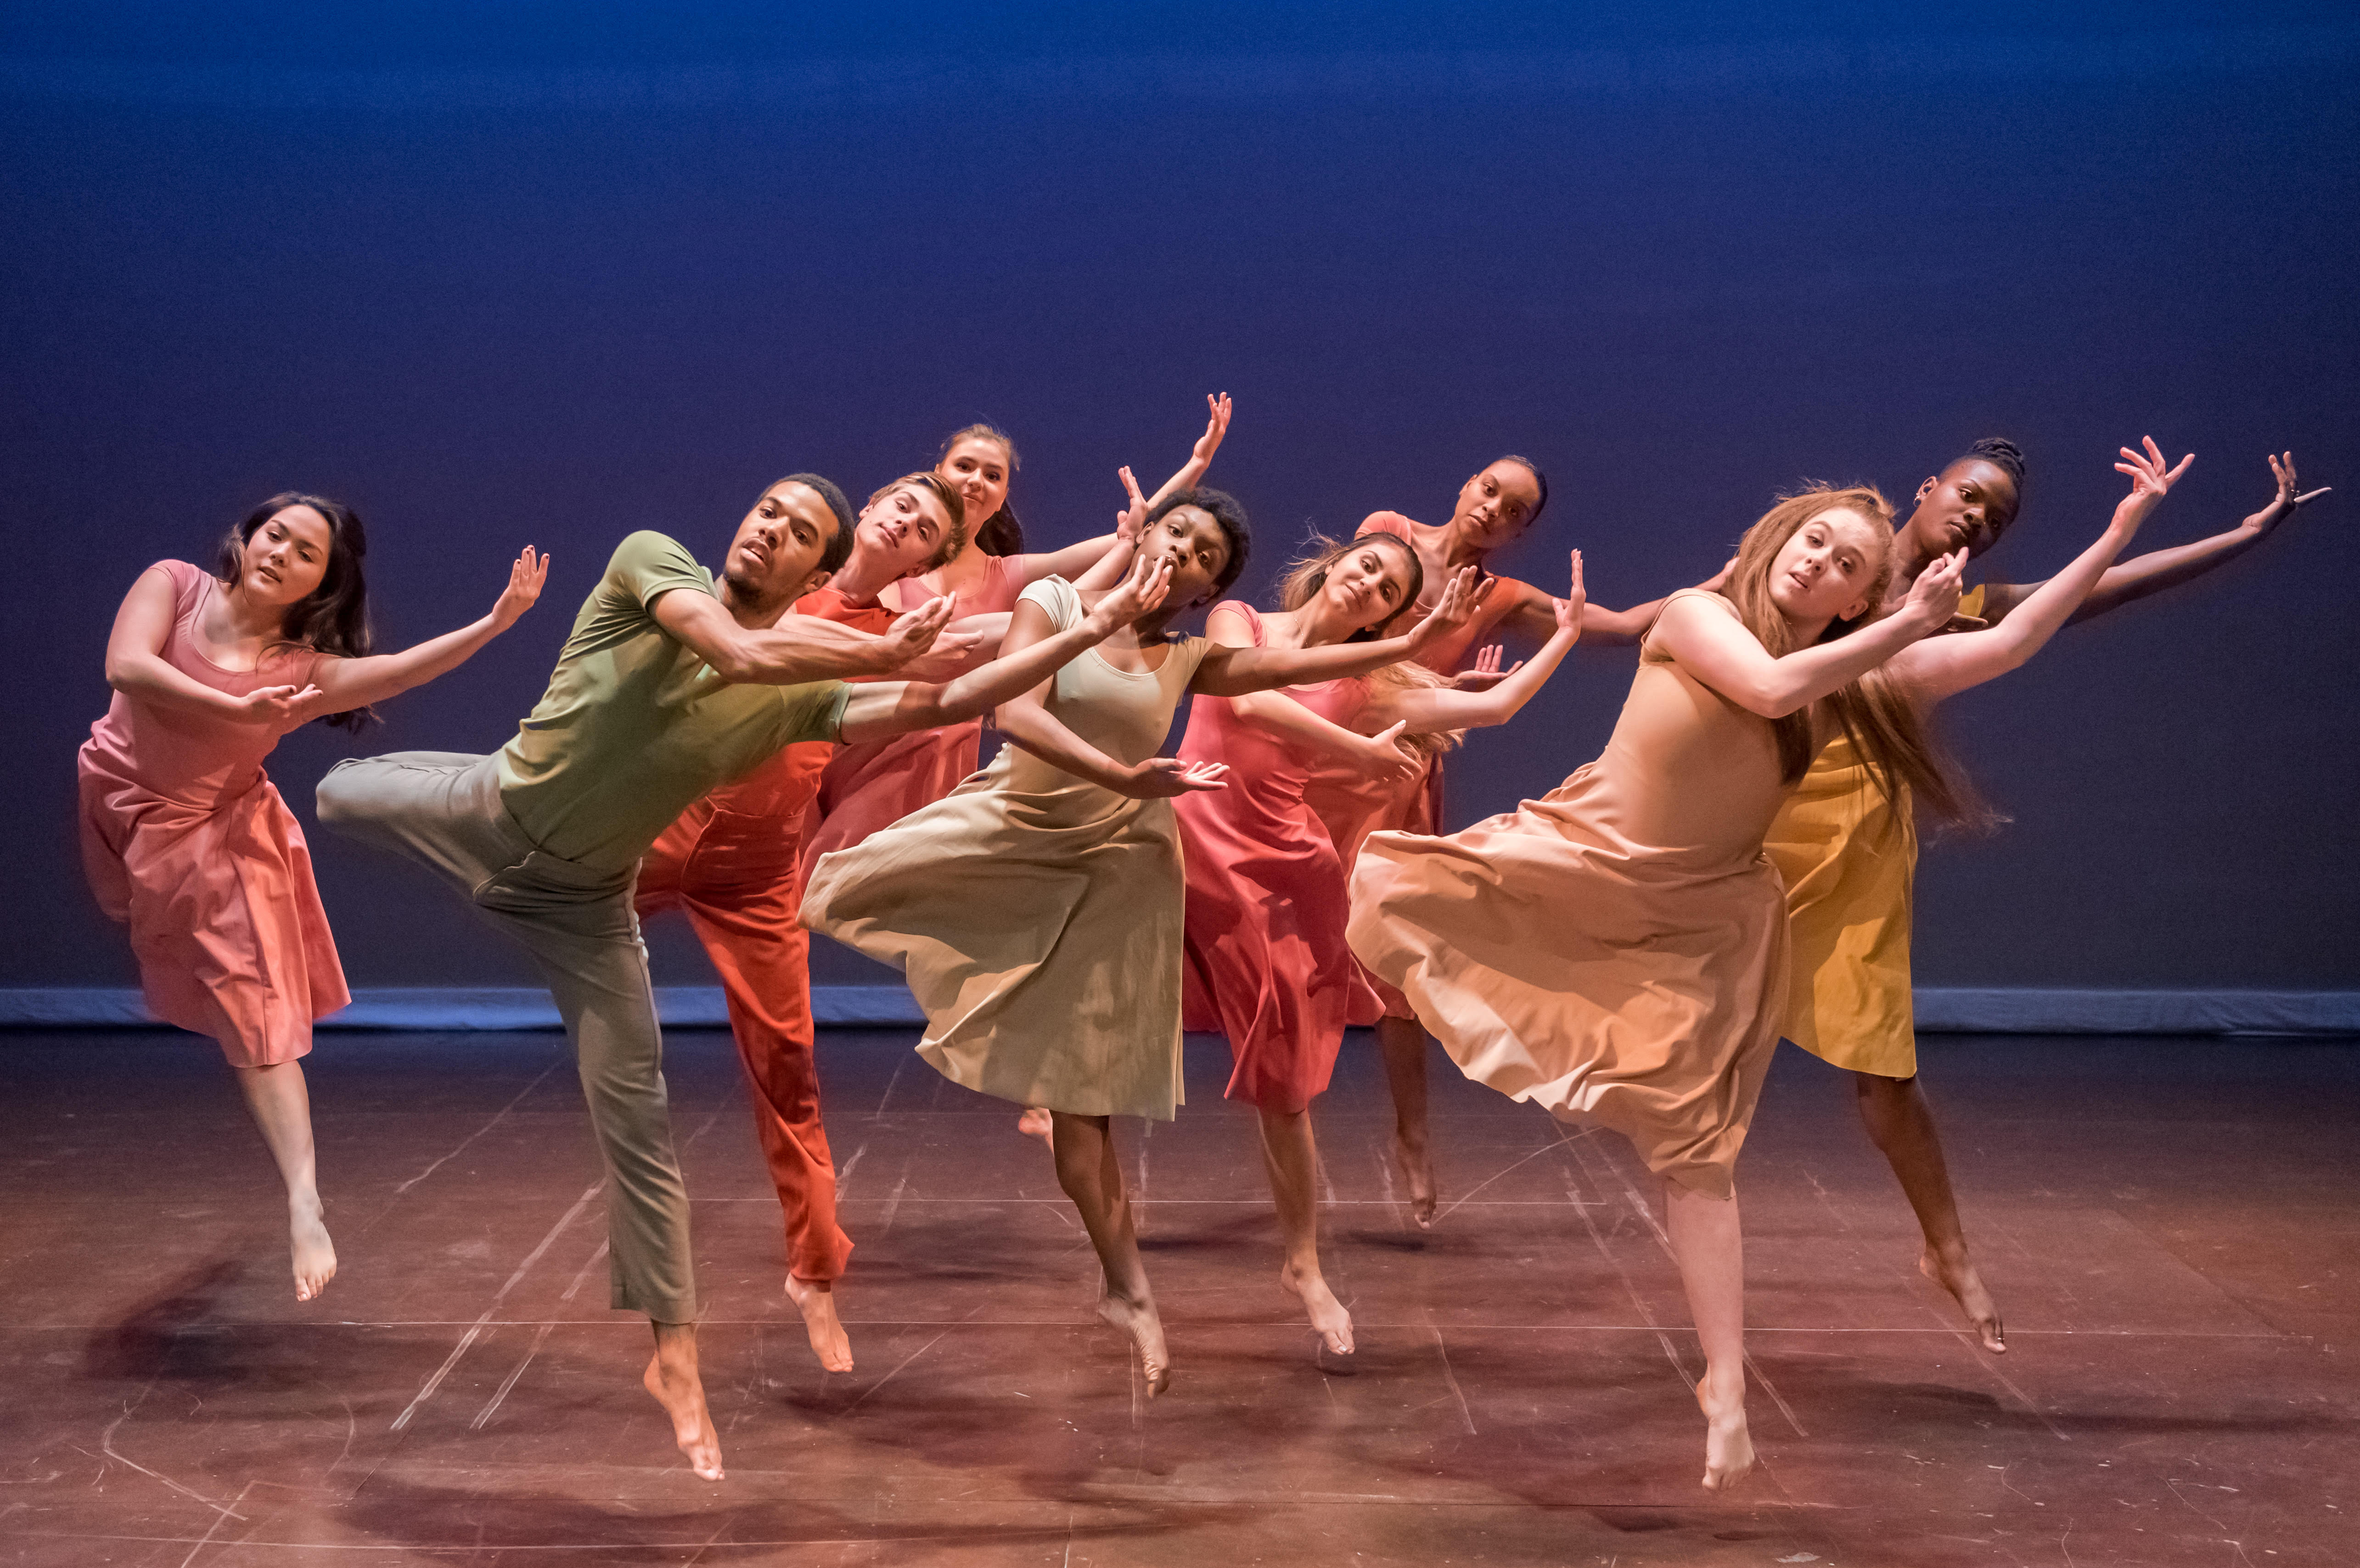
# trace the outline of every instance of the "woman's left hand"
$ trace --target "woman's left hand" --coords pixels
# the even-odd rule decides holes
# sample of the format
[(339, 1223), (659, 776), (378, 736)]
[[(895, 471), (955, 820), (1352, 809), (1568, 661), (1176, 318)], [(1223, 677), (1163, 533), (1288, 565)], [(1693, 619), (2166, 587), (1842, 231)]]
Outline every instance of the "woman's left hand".
[(513, 565), (509, 580), (491, 613), (496, 631), (504, 631), (538, 600), (545, 582), (551, 558), (540, 554), (532, 546), (527, 546)]
[(2280, 455), (2273, 455), (2268, 459), (2277, 488), (2276, 496), (2263, 509), (2243, 520), (2242, 528), (2256, 534), (2264, 534), (2311, 501), (2330, 492), (2332, 488), (2324, 487), (2307, 492), (2300, 492), (2292, 455), (2289, 451)]

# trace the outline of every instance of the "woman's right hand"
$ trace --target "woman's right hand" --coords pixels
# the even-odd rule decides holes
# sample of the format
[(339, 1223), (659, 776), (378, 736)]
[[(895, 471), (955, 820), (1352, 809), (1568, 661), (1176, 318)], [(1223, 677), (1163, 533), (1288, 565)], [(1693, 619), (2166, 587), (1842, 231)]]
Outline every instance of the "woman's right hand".
[(1140, 799), (1167, 798), (1191, 792), (1226, 788), (1227, 764), (1200, 762), (1184, 762), (1175, 758), (1155, 756), (1131, 767), (1124, 795)]
[(233, 701), (235, 721), (291, 727), (300, 725), (315, 717), (325, 696), (316, 685), (283, 685), (257, 688)]
[(1913, 617), (1918, 628), (1918, 635), (1922, 636), (1945, 628), (1954, 616), (1961, 596), (1963, 572), (1968, 554), (1963, 548), (1939, 557), (1918, 575), (1900, 612)]
[(1373, 737), (1367, 737), (1359, 750), (1361, 772), (1367, 776), (1385, 783), (1401, 783), (1414, 775), (1421, 764), (1421, 759), (1400, 744), (1400, 739), (1405, 729), (1405, 721), (1397, 721), (1390, 727)]

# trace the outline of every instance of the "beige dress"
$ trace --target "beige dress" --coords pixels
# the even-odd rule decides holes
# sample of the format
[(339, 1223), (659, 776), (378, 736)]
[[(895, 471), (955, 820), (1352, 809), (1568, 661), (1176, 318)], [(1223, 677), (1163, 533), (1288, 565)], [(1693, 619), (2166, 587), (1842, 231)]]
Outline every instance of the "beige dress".
[[(1171, 1120), (1182, 1098), (1180, 1031), (1184, 893), (1182, 854), (1171, 800), (1124, 797), (1055, 768), (1012, 744), (950, 795), (814, 863), (803, 908), (805, 925), (901, 970), (928, 1022), (918, 1053), (952, 1081), (1015, 1102), (1079, 1114), (1128, 1114)], [(1168, 643), (1154, 672), (1127, 673), (1088, 649), (1058, 671), (1046, 707), (1075, 735), (1118, 762), (1133, 764), (1157, 753), (1207, 644), (1194, 637)], [(1084, 615), (1076, 589), (1052, 576), (1023, 590), (1063, 631)]]
[[(1446, 838), (1384, 832), (1370, 838), (1354, 871), (1349, 940), (1365, 963), (1404, 993), (1468, 1077), (1569, 1121), (1599, 1123), (1625, 1135), (1654, 1171), (1715, 1198), (1732, 1193), (1732, 1170), (1778, 1038), (1788, 979), (1787, 925), (1782, 885), (1762, 845), (1785, 795), (1771, 724), (1703, 685), (1649, 641), (1606, 751), (1546, 797)], [(1737, 613), (1720, 595), (1683, 589), (1728, 613)]]

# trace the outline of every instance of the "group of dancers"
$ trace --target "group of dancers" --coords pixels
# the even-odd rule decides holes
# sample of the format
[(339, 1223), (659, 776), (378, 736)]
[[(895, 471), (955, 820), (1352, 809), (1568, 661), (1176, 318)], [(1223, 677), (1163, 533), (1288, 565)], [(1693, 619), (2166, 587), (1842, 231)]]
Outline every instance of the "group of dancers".
[[(1102, 1318), (1131, 1337), (1151, 1395), (1171, 1376), (1109, 1119), (1175, 1115), (1184, 1025), (1228, 1036), (1231, 1097), (1253, 1105), (1284, 1249), (1279, 1274), (1328, 1353), (1353, 1351), (1352, 1319), (1320, 1271), (1313, 1121), (1349, 1025), (1374, 1025), (1395, 1110), (1394, 1152), (1419, 1225), (1437, 1212), (1425, 1111), (1427, 1031), (1471, 1080), (1623, 1135), (1663, 1183), (1665, 1224), (1703, 1348), (1707, 1487), (1746, 1472), (1742, 1253), (1732, 1167), (1781, 1036), (1851, 1072), (1864, 1121), (1922, 1224), (1921, 1269), (1956, 1299), (1988, 1351), (2005, 1351), (2001, 1315), (1972, 1264), (1915, 1061), (1908, 959), (1917, 818), (1992, 820), (1928, 729), (1936, 704), (2023, 663), (2061, 626), (2205, 572), (2264, 538), (2305, 502), (2290, 454), (2270, 458), (2275, 495), (2238, 526), (2188, 545), (2116, 560), (2180, 474), (2151, 440), (2120, 454), (2130, 489), (2092, 544), (2050, 579), (1963, 588), (1964, 570), (2014, 523), (2026, 484), (2018, 448), (1983, 440), (1923, 481), (1903, 520), (1874, 488), (1811, 485), (1773, 505), (1710, 580), (1620, 613), (1589, 605), (1578, 550), (1562, 595), (1491, 573), (1488, 557), (1535, 529), (1549, 488), (1531, 459), (1503, 456), (1469, 477), (1442, 525), (1379, 511), (1348, 540), (1315, 539), (1267, 610), (1225, 598), (1247, 565), (1247, 513), (1204, 480), (1231, 420), (1221, 395), (1186, 463), (1151, 498), (1122, 470), (1127, 505), (1111, 533), (1032, 554), (1009, 499), (1018, 454), (1001, 431), (972, 425), (856, 510), (827, 478), (799, 472), (764, 489), (711, 573), (679, 541), (648, 531), (623, 539), (578, 614), (541, 700), (494, 755), (411, 751), (340, 762), (317, 787), (320, 822), (423, 865), (533, 957), (568, 1029), (608, 1180), (611, 1305), (648, 1316), (656, 1342), (643, 1377), (698, 1475), (723, 1475), (697, 1367), (690, 1219), (661, 1077), (661, 1038), (639, 921), (681, 911), (718, 970), (785, 1228), (788, 1293), (829, 1370), (853, 1365), (834, 1291), (847, 1265), (814, 1063), (806, 944), (815, 929), (901, 969), (928, 1021), (917, 1053), (949, 1080), (1024, 1108), (1103, 1265)], [(128, 933), (155, 1015), (218, 1040), (286, 1184), (297, 1298), (313, 1299), (333, 1277), (302, 1068), (314, 1021), (350, 1001), (300, 828), (261, 766), (279, 738), (314, 718), (357, 731), (376, 704), (454, 668), (534, 605), (549, 563), (527, 546), (487, 616), (396, 654), (371, 650), (360, 518), (331, 499), (283, 493), (238, 521), (210, 566), (161, 561), (132, 584), (107, 644), (112, 705), (80, 753), (82, 839), (93, 890)], [(1454, 835), (1441, 831), (1445, 757), (1465, 729), (1510, 722), (1581, 640), (1638, 645), (1639, 667), (1606, 750), (1546, 795)], [(1194, 699), (1178, 756), (1157, 754), (1183, 696)], [(985, 714), (1007, 743), (978, 771)], [(1537, 645), (1512, 664), (1498, 638)], [(1172, 629), (1207, 607), (1203, 635)]]

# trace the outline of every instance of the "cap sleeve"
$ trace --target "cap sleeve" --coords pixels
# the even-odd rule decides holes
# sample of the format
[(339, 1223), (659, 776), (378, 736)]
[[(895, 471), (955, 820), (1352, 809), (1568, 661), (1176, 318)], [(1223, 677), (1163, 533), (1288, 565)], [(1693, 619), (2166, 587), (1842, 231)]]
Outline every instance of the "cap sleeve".
[(1016, 599), (1018, 603), (1030, 601), (1039, 606), (1048, 616), (1054, 629), (1060, 631), (1070, 630), (1083, 618), (1078, 593), (1066, 579), (1052, 575), (1037, 580), (1025, 587)]

